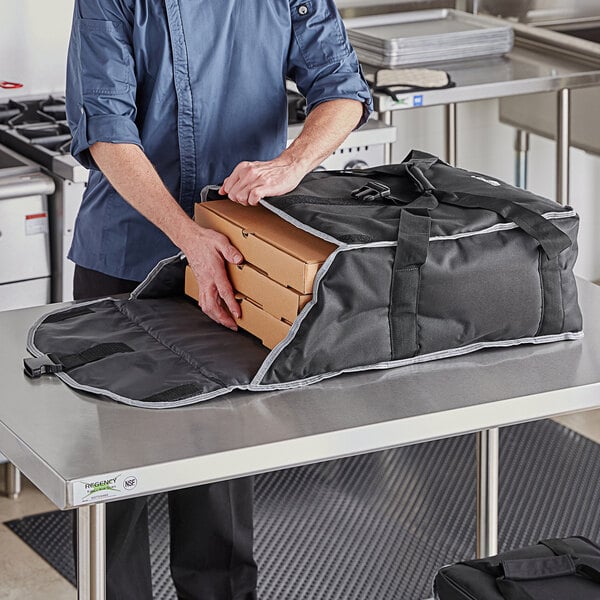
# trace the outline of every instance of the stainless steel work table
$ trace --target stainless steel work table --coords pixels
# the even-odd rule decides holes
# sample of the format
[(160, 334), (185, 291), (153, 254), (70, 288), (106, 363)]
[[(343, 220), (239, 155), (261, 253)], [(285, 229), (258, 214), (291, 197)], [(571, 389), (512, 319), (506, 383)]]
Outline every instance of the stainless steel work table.
[(27, 328), (49, 307), (43, 307), (0, 313), (0, 370), (2, 385), (0, 405), (0, 450), (61, 509), (78, 506), (79, 540), (79, 599), (104, 599), (104, 505), (75, 502), (77, 486), (118, 476), (136, 477), (137, 483), (128, 495), (141, 495), (474, 432), (479, 432), (478, 554), (495, 552), (497, 529), (498, 427), (600, 407), (600, 287), (580, 280), (580, 298), (585, 320), (585, 338), (579, 341), (489, 350), (420, 365), (347, 375), (293, 391), (262, 393), (235, 393), (204, 403), (179, 409), (155, 410), (134, 408), (73, 391), (56, 378), (27, 379), (22, 370)]
[[(456, 166), (458, 129), (457, 118), (457, 103), (545, 92), (557, 92), (558, 112), (556, 145), (557, 157), (556, 201), (568, 205), (569, 175), (570, 110), (570, 89), (600, 85), (600, 45), (561, 34), (513, 23), (515, 34), (515, 46), (512, 52), (502, 57), (485, 58), (463, 62), (449, 62), (428, 67), (447, 71), (456, 85), (452, 88), (399, 94), (397, 101), (382, 92), (374, 94), (375, 109), (386, 124), (390, 124), (393, 111), (429, 106), (442, 105), (446, 106), (446, 161)], [(391, 162), (391, 144), (387, 144), (386, 162)], [(517, 171), (517, 184), (522, 185), (523, 176)], [(364, 66), (366, 72), (373, 71), (374, 67)], [(352, 27), (351, 19), (346, 26)]]

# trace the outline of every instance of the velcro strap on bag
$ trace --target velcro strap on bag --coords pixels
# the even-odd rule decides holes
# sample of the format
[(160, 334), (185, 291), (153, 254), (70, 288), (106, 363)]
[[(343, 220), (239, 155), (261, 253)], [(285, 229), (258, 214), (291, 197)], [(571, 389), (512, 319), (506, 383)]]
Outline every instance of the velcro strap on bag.
[(104, 343), (93, 346), (79, 353), (67, 355), (56, 355), (62, 366), (65, 371), (94, 362), (118, 353), (134, 352), (133, 348), (124, 343), (117, 342), (111, 343)]

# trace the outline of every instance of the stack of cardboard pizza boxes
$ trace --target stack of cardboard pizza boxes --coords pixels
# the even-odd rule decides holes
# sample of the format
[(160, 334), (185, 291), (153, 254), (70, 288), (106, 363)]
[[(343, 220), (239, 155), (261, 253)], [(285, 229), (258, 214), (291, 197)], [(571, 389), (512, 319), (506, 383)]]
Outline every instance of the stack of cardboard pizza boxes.
[[(335, 249), (334, 245), (297, 228), (262, 206), (246, 207), (228, 200), (216, 200), (196, 205), (195, 219), (201, 226), (215, 230), (225, 235), (244, 257), (244, 263), (240, 265), (227, 264), (227, 271), (241, 307), (242, 315), (237, 321), (239, 326), (259, 338), (266, 347), (273, 348), (286, 336), (293, 322), (301, 310), (311, 300), (314, 279), (319, 268)], [(198, 287), (190, 267), (186, 271), (185, 294), (198, 300)]]

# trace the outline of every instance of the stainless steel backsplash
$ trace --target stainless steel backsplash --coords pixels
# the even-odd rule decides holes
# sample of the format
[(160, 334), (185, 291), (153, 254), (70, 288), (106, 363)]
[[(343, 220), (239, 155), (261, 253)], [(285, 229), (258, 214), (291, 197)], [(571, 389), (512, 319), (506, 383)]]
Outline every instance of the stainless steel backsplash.
[(600, 16), (600, 0), (479, 0), (480, 10), (499, 16), (516, 18), (525, 22), (537, 23)]

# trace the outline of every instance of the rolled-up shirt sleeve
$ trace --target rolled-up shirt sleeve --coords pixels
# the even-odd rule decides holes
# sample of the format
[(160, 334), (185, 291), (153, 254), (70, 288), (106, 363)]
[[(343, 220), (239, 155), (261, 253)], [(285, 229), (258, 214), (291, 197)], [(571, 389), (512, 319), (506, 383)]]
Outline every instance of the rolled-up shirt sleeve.
[(292, 37), (288, 57), (288, 76), (295, 81), (301, 93), (307, 98), (307, 113), (320, 103), (330, 100), (343, 98), (356, 100), (363, 103), (363, 115), (359, 126), (365, 123), (373, 109), (371, 93), (362, 73), (357, 57), (348, 40), (343, 23), (332, 0), (291, 0)]
[(136, 123), (136, 83), (134, 58), (131, 44), (132, 34), (131, 16), (124, 0), (76, 0), (67, 63), (67, 118), (73, 137), (70, 151), (76, 159), (87, 168), (97, 168), (88, 148), (97, 142), (126, 143), (135, 144), (142, 148), (139, 132)]

